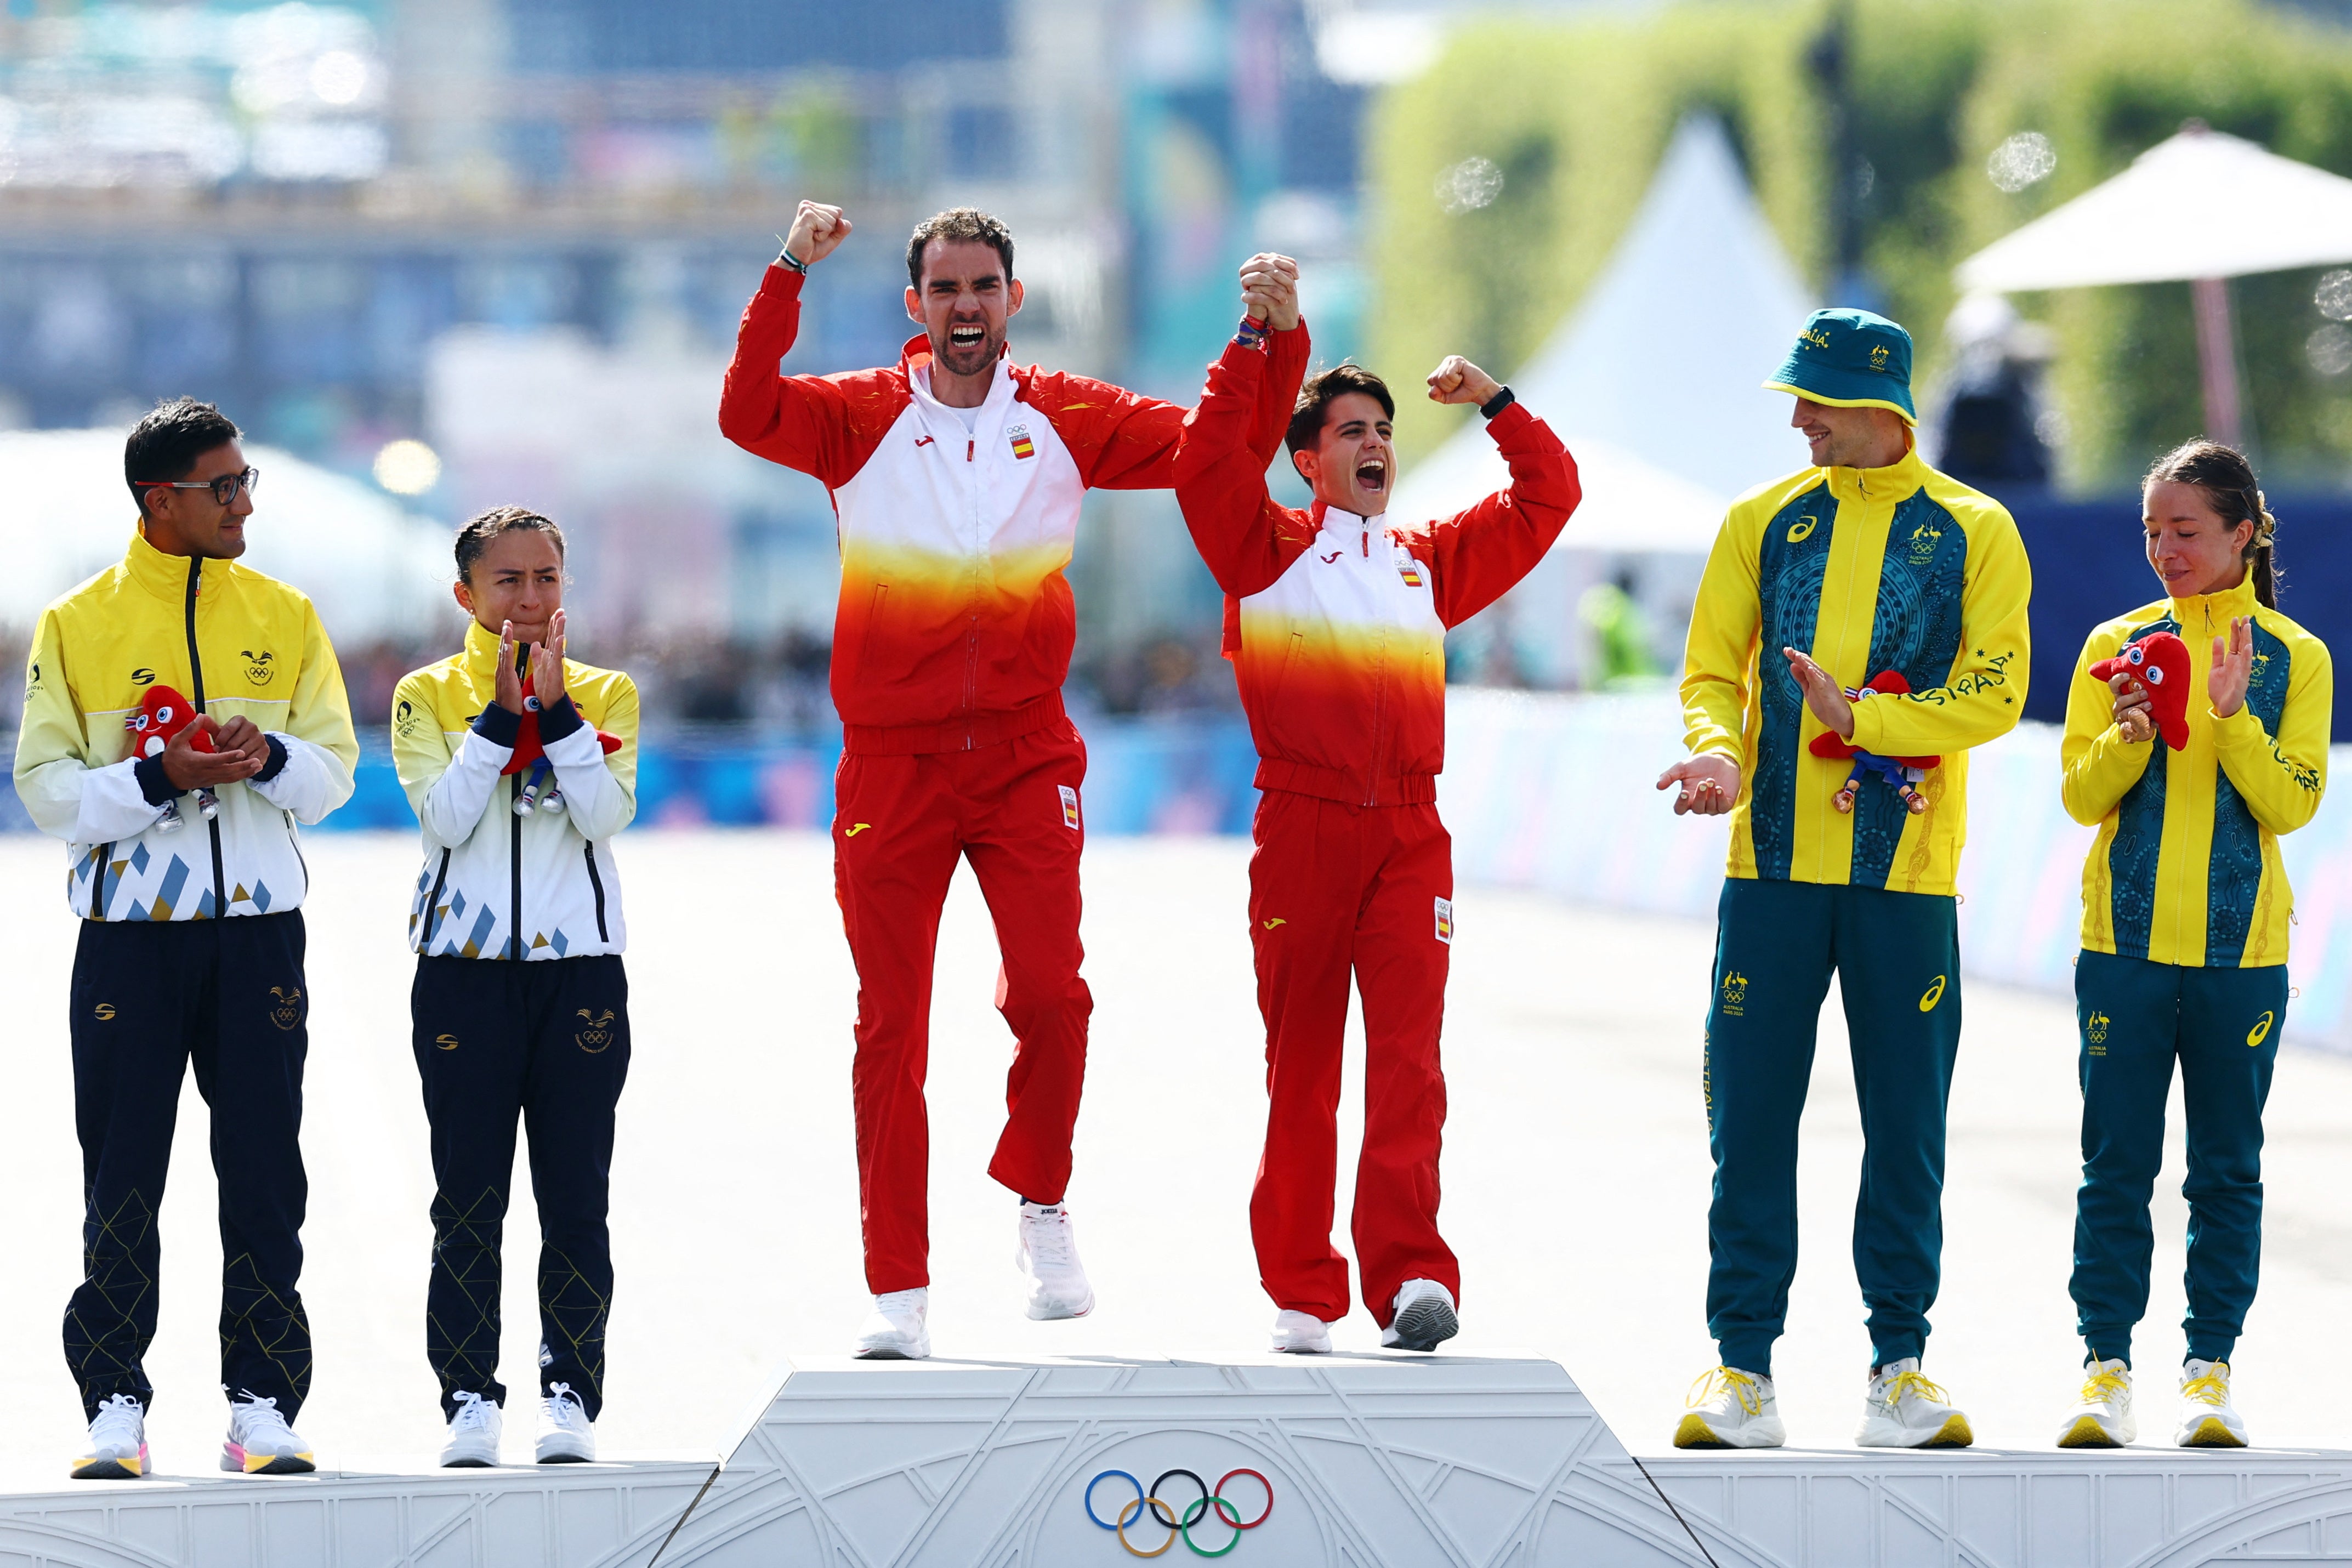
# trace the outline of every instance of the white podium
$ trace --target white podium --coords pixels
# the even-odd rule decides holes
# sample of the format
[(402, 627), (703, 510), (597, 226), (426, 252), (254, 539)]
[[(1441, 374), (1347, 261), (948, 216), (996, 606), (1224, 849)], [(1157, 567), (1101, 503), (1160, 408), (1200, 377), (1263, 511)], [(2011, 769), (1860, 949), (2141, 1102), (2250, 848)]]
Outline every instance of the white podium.
[(1559, 1365), (1542, 1359), (1396, 1354), (1218, 1362), (1097, 1358), (1042, 1362), (797, 1363), (761, 1402), (726, 1455), (492, 1470), (347, 1467), (304, 1478), (196, 1477), (0, 1491), (0, 1568), (1087, 1568), (1157, 1556), (1166, 1568), (1220, 1554), (1237, 1568), (2191, 1568), (2205, 1564), (2352, 1564), (2352, 1453), (2135, 1449), (2119, 1452), (1825, 1449), (1630, 1456)]
[[(1397, 1355), (1270, 1358), (1239, 1364), (1092, 1358), (1038, 1363), (800, 1362), (757, 1416), (661, 1562), (712, 1568), (812, 1564), (911, 1568), (1069, 1568), (1129, 1562), (1166, 1550), (1169, 1564), (1229, 1552), (1236, 1568), (1427, 1568), (1510, 1563), (1515, 1568), (1704, 1565), (1691, 1538), (1566, 1373), (1553, 1362)], [(1231, 1510), (1202, 1505), (1203, 1489), (1222, 1486)], [(1163, 1499), (1160, 1509), (1138, 1505), (1144, 1489)]]

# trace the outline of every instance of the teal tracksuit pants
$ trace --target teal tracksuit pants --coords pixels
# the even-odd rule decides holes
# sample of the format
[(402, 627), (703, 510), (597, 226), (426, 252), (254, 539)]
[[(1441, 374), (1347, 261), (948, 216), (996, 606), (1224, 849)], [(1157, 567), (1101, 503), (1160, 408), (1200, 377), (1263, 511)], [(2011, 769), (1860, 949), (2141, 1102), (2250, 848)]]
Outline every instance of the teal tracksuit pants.
[(2076, 966), (2083, 1157), (2071, 1289), (2085, 1344), (2097, 1358), (2130, 1361), (2132, 1331), (2147, 1310), (2153, 1240), (2148, 1202), (2162, 1162), (2167, 1104), (2176, 1059), (2181, 1073), (2188, 1171), (2182, 1190), (2189, 1209), (2186, 1273), (2188, 1358), (2227, 1362), (2256, 1292), (2260, 1251), (2262, 1119), (2289, 997), (2285, 965), (2238, 968), (2185, 966), (2084, 951)]
[(1922, 1353), (1939, 1280), (1946, 1110), (1962, 1019), (1954, 898), (1855, 887), (1728, 878), (1719, 905), (1718, 943), (1707, 1032), (1706, 1093), (1715, 1177), (1709, 1220), (1708, 1324), (1726, 1365), (1769, 1376), (1797, 1261), (1797, 1136), (1812, 1065), (1819, 1016), (1832, 972), (1839, 975), (1865, 1144), (1853, 1242), (1854, 1265), (1868, 1314), (1874, 1366)]

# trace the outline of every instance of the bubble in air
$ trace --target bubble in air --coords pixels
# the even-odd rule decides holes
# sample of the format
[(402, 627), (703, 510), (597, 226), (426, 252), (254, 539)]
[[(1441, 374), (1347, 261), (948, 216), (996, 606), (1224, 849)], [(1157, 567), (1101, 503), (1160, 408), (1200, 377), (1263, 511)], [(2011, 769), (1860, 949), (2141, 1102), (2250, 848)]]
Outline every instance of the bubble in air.
[(440, 478), (443, 465), (439, 457), (430, 447), (418, 440), (404, 438), (389, 442), (377, 453), (373, 465), (373, 477), (383, 489), (399, 495), (420, 495), (433, 489)]
[(2352, 330), (2337, 323), (2318, 328), (2309, 335), (2305, 345), (2306, 357), (2313, 369), (2323, 376), (2334, 378), (2352, 371)]
[(2320, 278), (2315, 290), (2314, 302), (2322, 314), (2336, 321), (2352, 321), (2352, 269), (2338, 268), (2326, 273)]
[(2049, 137), (2038, 132), (2021, 132), (2009, 136), (1991, 153), (1987, 164), (1988, 175), (1998, 189), (2014, 194), (2052, 175), (2057, 165), (2057, 155)]
[(1504, 174), (1490, 159), (1474, 155), (1444, 170), (1435, 182), (1434, 194), (1443, 210), (1452, 216), (1489, 205), (1499, 196), (1504, 185)]

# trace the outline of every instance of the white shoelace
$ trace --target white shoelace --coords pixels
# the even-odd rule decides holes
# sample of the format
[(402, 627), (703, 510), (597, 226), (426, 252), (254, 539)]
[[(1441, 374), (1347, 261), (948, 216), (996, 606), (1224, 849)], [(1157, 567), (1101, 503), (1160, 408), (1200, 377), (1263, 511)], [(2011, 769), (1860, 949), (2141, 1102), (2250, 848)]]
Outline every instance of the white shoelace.
[(460, 1391), (452, 1395), (459, 1407), (450, 1421), (453, 1434), (487, 1429), (497, 1406), (478, 1394)]
[(1075, 1265), (1075, 1252), (1067, 1214), (1058, 1207), (1030, 1216), (1024, 1216), (1024, 1234), (1033, 1262), (1042, 1269), (1066, 1270)]
[(568, 1383), (558, 1382), (551, 1384), (543, 1400), (550, 1420), (569, 1429), (585, 1429), (589, 1425), (583, 1405)]
[(141, 1403), (132, 1396), (118, 1394), (101, 1402), (90, 1424), (90, 1435), (93, 1445), (99, 1447), (136, 1447), (141, 1440), (143, 1412)]
[(240, 1445), (249, 1448), (280, 1441), (292, 1442), (294, 1437), (290, 1426), (278, 1411), (275, 1398), (246, 1395), (232, 1402), (233, 1427), (242, 1433)]

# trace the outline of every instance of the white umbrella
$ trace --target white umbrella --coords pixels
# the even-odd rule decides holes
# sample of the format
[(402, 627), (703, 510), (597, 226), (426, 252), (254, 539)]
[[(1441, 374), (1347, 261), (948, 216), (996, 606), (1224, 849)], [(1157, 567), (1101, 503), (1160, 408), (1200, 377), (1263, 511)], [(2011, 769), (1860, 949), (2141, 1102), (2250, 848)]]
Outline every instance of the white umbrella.
[[(1959, 265), (1955, 278), (1965, 290), (2001, 293), (2110, 284), (2189, 280), (2194, 289), (2208, 426), (2218, 439), (2236, 442), (2241, 428), (2239, 395), (2225, 279), (2352, 260), (2352, 180), (2274, 154), (2255, 142), (2213, 131), (2192, 120), (2180, 132), (2142, 153), (2126, 171), (1989, 246)], [(2227, 224), (2206, 219), (2214, 211), (2231, 215)]]

